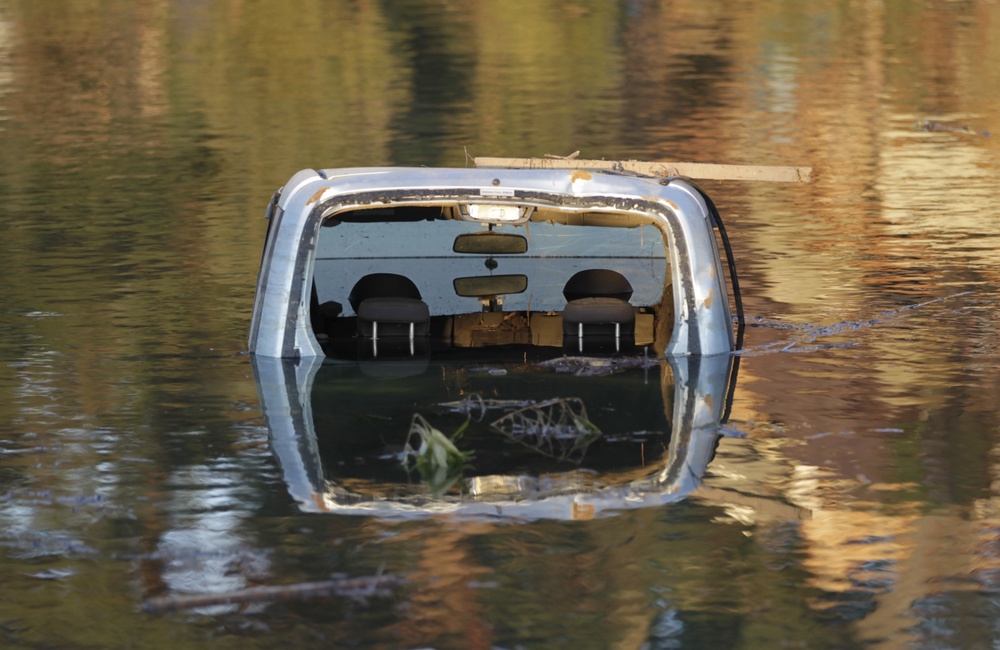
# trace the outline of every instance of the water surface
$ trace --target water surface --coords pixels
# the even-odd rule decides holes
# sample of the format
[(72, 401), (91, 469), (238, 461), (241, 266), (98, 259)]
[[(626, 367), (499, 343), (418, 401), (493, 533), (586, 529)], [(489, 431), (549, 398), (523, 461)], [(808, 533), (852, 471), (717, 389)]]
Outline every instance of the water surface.
[[(1000, 639), (1000, 431), (995, 393), (1000, 377), (996, 316), (1000, 237), (995, 183), (1000, 166), (1000, 112), (1000, 7), (989, 1), (757, 3), (739, 7), (721, 1), (305, 2), (293, 13), (281, 2), (109, 2), (0, 0), (0, 326), (0, 639), (5, 647), (369, 647), (373, 648), (994, 647)], [(465, 165), (469, 155), (566, 155), (579, 149), (585, 157), (811, 165), (817, 178), (810, 185), (705, 184), (726, 220), (735, 250), (749, 322), (727, 429), (697, 489), (677, 502), (570, 520), (442, 516), (395, 518), (304, 512), (272, 444), (245, 344), (268, 199), (297, 169), (359, 165)], [(150, 599), (381, 574), (407, 581), (365, 598), (329, 596), (148, 613)], [(648, 416), (667, 417), (661, 402)]]

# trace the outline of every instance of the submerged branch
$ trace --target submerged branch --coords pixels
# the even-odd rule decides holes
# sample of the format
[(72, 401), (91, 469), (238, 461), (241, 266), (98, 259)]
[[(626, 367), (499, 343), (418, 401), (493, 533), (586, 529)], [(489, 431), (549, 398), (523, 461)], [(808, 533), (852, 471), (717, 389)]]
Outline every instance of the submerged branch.
[(396, 588), (404, 582), (402, 578), (392, 575), (379, 575), (370, 577), (336, 579), (287, 585), (253, 587), (234, 591), (210, 594), (181, 595), (152, 598), (143, 603), (143, 610), (152, 613), (161, 613), (214, 606), (256, 603), (284, 600), (334, 596), (353, 598), (364, 598), (374, 596), (388, 596), (391, 589)]
[(602, 436), (602, 431), (588, 419), (583, 401), (578, 398), (557, 398), (538, 402), (506, 414), (490, 424), (492, 429), (545, 455), (561, 461), (581, 462), (590, 444)]
[(460, 413), (472, 417), (478, 412), (477, 421), (481, 421), (487, 412), (491, 410), (511, 410), (521, 408), (533, 404), (534, 400), (486, 399), (477, 393), (473, 393), (461, 400), (437, 404), (453, 413)]
[(851, 346), (856, 343), (814, 343), (820, 337), (840, 335), (883, 324), (910, 311), (943, 301), (972, 294), (973, 292), (967, 291), (945, 296), (887, 311), (872, 319), (860, 321), (843, 321), (829, 325), (821, 326), (810, 325), (800, 329), (802, 333), (789, 340), (779, 341), (737, 351), (733, 354), (749, 356), (778, 352), (801, 352)]
[(482, 420), (489, 411), (502, 411), (501, 415), (488, 424), (491, 430), (497, 432), (542, 454), (561, 461), (567, 460), (579, 464), (582, 460), (588, 446), (603, 435), (600, 429), (588, 419), (584, 402), (579, 398), (553, 398), (542, 400), (514, 400), (484, 399), (481, 395), (473, 393), (461, 401), (438, 404), (454, 412), (459, 412), (472, 417), (474, 412), (479, 411), (478, 420)]

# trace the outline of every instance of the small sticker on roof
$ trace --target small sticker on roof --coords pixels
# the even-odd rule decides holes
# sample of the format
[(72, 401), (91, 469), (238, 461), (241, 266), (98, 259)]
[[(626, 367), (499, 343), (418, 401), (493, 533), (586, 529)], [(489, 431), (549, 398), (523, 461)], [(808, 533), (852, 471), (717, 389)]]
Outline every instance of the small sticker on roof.
[(515, 190), (508, 188), (483, 188), (479, 191), (481, 196), (498, 197), (515, 197)]

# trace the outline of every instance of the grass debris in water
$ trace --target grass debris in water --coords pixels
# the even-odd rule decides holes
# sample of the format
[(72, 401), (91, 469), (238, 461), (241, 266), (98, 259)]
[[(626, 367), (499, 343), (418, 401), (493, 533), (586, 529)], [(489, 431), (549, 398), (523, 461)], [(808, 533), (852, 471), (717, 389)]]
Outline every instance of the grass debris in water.
[[(414, 414), (403, 452), (402, 462), (407, 471), (415, 469), (434, 497), (439, 497), (449, 490), (460, 478), (463, 470), (469, 466), (469, 461), (472, 457), (472, 452), (464, 452), (458, 449), (454, 443), (461, 435), (469, 424), (468, 418), (450, 438), (429, 424), (425, 418), (419, 414)], [(415, 436), (420, 439), (415, 450), (412, 444)]]

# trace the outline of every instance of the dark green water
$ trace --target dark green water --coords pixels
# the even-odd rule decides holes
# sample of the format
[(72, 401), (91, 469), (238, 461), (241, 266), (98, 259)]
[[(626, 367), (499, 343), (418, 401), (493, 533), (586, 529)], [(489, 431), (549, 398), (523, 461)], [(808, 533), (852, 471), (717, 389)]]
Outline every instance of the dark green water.
[[(852, 647), (987, 648), (1000, 644), (1000, 359), (997, 330), (1000, 137), (978, 133), (1000, 130), (1000, 5), (986, 0), (764, 2), (682, 1), (327, 2), (128, 0), (0, 0), (0, 589), (0, 646), (13, 648), (204, 647), (529, 648)], [(362, 165), (466, 165), (467, 155), (564, 155), (577, 150), (585, 157), (813, 166), (816, 179), (808, 185), (704, 184), (725, 217), (739, 266), (749, 325), (728, 427), (747, 437), (723, 437), (698, 489), (679, 502), (570, 521), (441, 516), (406, 519), (304, 512), (273, 449), (245, 344), (269, 195), (299, 168)], [(155, 613), (142, 609), (150, 599), (381, 574), (408, 580), (369, 598), (316, 597)], [(665, 414), (659, 395), (636, 421)], [(916, 128), (926, 120), (948, 129)]]

